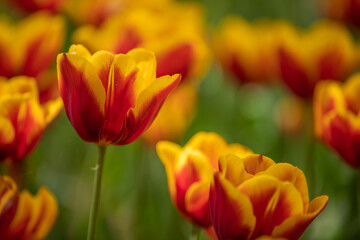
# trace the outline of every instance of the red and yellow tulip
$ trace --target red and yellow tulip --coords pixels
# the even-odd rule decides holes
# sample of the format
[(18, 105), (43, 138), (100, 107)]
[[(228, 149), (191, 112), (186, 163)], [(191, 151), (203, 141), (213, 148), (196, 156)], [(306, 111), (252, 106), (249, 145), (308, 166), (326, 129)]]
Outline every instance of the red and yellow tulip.
[(46, 12), (37, 12), (39, 13), (33, 14), (17, 23), (12, 25), (9, 20), (2, 18), (0, 21), (0, 29), (2, 33), (0, 36), (0, 76), (11, 77), (20, 75), (24, 75), (32, 77), (36, 77), (45, 70), (53, 63), (57, 53), (59, 52), (62, 46), (65, 32), (64, 25), (64, 19), (60, 16), (53, 16)]
[(284, 23), (278, 22), (274, 22), (263, 20), (252, 23), (250, 23), (239, 17), (232, 16), (225, 19), (220, 26), (218, 31), (214, 34), (213, 45), (215, 55), (225, 70), (233, 75), (239, 82), (244, 83), (254, 82), (261, 83), (277, 79), (279, 75), (279, 68), (277, 59), (277, 49), (279, 42), (279, 30)]
[(192, 85), (184, 83), (179, 86), (170, 94), (162, 107), (153, 123), (147, 131), (142, 135), (142, 139), (149, 145), (155, 145), (158, 141), (162, 140), (175, 141), (180, 139), (184, 134), (186, 130), (189, 126), (193, 118), (194, 112), (196, 108), (197, 104), (197, 95), (196, 91)]
[(29, 77), (21, 76), (8, 80), (4, 78), (0, 78), (0, 161), (6, 161), (8, 162), (19, 161), (25, 158), (38, 142), (41, 135), (47, 125), (55, 118), (62, 108), (62, 103), (60, 98), (40, 104), (39, 99), (38, 92), (35, 79)]
[(65, 33), (64, 25), (65, 25), (64, 19), (60, 16), (53, 16), (46, 12), (38, 12), (15, 24), (10, 23), (10, 21), (4, 18), (0, 19), (0, 49), (0, 75), (9, 78), (20, 75), (24, 75), (36, 78), (41, 97), (41, 102), (45, 102), (49, 99), (54, 99), (58, 96), (57, 89), (53, 87), (56, 82), (56, 77), (49, 77), (50, 73), (48, 69), (54, 62), (55, 57), (62, 47)]
[(28, 191), (25, 190), (19, 193), (15, 182), (10, 178), (6, 176), (0, 176), (0, 235), (2, 240), (13, 240), (22, 239), (27, 240), (32, 239), (40, 240), (45, 238), (56, 221), (58, 213), (58, 205), (55, 197), (47, 188), (42, 187), (35, 196), (31, 195)]
[(131, 9), (111, 18), (98, 28), (90, 25), (79, 28), (73, 35), (73, 42), (82, 44), (92, 52), (98, 51), (102, 49), (116, 53), (126, 53), (130, 50), (136, 47), (140, 47), (148, 49), (155, 53), (157, 60), (157, 77), (181, 73), (183, 81), (195, 81), (201, 77), (206, 71), (210, 61), (210, 56), (209, 49), (205, 41), (205, 29), (203, 21), (201, 9), (196, 5), (176, 5), (165, 10), (137, 9)]
[(335, 81), (326, 81), (319, 84), (316, 89), (314, 101), (315, 129), (316, 136), (322, 140), (339, 154), (346, 163), (353, 167), (358, 168), (360, 167), (360, 153), (359, 149), (360, 139), (360, 74), (355, 74), (348, 79), (346, 83), (342, 84)]
[(328, 79), (332, 79), (342, 81), (359, 66), (359, 50), (353, 40), (349, 31), (343, 26), (334, 22), (326, 21), (321, 21), (312, 26), (309, 30), (303, 31), (297, 30), (290, 26), (282, 29), (282, 36), (281, 45), (278, 52), (281, 75), (282, 79), (294, 94), (305, 99), (312, 99), (315, 86), (320, 81)]
[(360, 1), (358, 0), (318, 0), (320, 1), (323, 12), (329, 17), (331, 17), (359, 27), (360, 27)]
[(301, 170), (287, 163), (282, 163), (276, 164), (270, 159), (261, 155), (253, 154), (246, 157), (240, 157), (237, 155), (229, 154), (220, 158), (219, 163), (219, 172), (214, 173), (213, 181), (211, 184), (209, 196), (209, 206), (212, 224), (217, 236), (219, 240), (232, 239), (298, 239), (307, 227), (324, 208), (327, 204), (328, 200), (328, 196), (320, 196), (309, 202), (308, 190), (305, 176)]
[(239, 144), (227, 144), (225, 140), (217, 134), (213, 133), (199, 132), (191, 138), (185, 146), (181, 147), (171, 142), (163, 141), (159, 142), (156, 147), (159, 156), (164, 165), (166, 170), (170, 195), (174, 204), (184, 217), (193, 223), (203, 227), (209, 227), (211, 224), (208, 202), (210, 184), (214, 171), (218, 171), (218, 160), (220, 156), (231, 152), (243, 157), (252, 153), (249, 149)]
[(59, 54), (57, 60), (59, 89), (68, 118), (79, 135), (83, 140), (101, 145), (113, 144), (118, 145), (128, 144), (135, 140), (150, 126), (168, 94), (179, 84), (181, 76), (178, 74), (156, 78), (156, 62), (154, 54), (150, 51), (143, 49), (134, 49), (126, 54), (115, 54), (105, 51), (99, 51), (92, 55), (83, 45), (72, 45), (67, 53)]

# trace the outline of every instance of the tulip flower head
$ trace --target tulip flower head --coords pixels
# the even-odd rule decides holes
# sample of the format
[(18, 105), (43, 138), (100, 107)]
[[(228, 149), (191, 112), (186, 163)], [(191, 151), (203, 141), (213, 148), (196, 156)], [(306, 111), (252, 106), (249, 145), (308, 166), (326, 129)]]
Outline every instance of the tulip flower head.
[(8, 80), (4, 78), (0, 78), (0, 161), (6, 161), (8, 162), (19, 161), (25, 158), (31, 150), (33, 150), (46, 126), (56, 117), (62, 108), (62, 103), (60, 98), (53, 100), (51, 100), (43, 104), (39, 104), (39, 97), (35, 79), (23, 76), (19, 76)]
[(301, 170), (287, 163), (282, 163), (276, 164), (270, 159), (261, 155), (253, 154), (242, 158), (233, 154), (229, 154), (220, 158), (219, 163), (219, 172), (214, 173), (214, 178), (210, 188), (209, 201), (209, 205), (212, 225), (219, 240), (232, 239), (273, 239), (298, 239), (308, 226), (320, 212), (324, 209), (328, 201), (328, 196), (320, 196), (309, 202), (308, 190), (305, 177)]
[(72, 125), (83, 140), (105, 146), (110, 144), (121, 145), (130, 143), (138, 138), (151, 124), (167, 96), (179, 83), (181, 78), (179, 74), (156, 78), (156, 61), (153, 53), (143, 49), (135, 49), (125, 54), (115, 54), (105, 51), (99, 51), (92, 55), (83, 45), (72, 45), (67, 53), (59, 54), (57, 60), (59, 89), (64, 105), (66, 113)]
[(337, 152), (346, 163), (352, 167), (356, 168), (360, 168), (360, 153), (359, 149), (360, 139), (360, 74), (355, 74), (348, 79), (346, 83), (342, 84), (335, 81), (326, 81), (319, 84), (316, 88), (314, 102), (315, 128), (315, 132), (316, 136)]
[(22, 193), (18, 193), (17, 187), (14, 181), (10, 177), (4, 176), (0, 176), (0, 237), (5, 240), (26, 239), (34, 239), (41, 240), (45, 238), (56, 221), (58, 213), (58, 205), (55, 197), (47, 188), (42, 187), (35, 196), (31, 195), (28, 191), (24, 190)]
[(214, 171), (218, 171), (218, 160), (220, 155), (232, 152), (242, 156), (248, 155), (252, 152), (247, 148), (239, 144), (227, 144), (225, 140), (217, 134), (213, 133), (199, 132), (191, 138), (185, 146), (181, 147), (171, 142), (161, 141), (156, 146), (157, 152), (166, 169), (169, 190), (171, 198), (174, 204), (184, 217), (193, 223), (203, 227), (209, 227), (211, 224), (208, 202), (210, 184)]
[(210, 52), (205, 40), (205, 28), (202, 18), (203, 15), (201, 9), (196, 5), (188, 5), (176, 5), (170, 8), (155, 11), (150, 9), (131, 9), (109, 19), (99, 27), (89, 25), (81, 27), (74, 32), (73, 37), (73, 42), (82, 44), (92, 52), (98, 51), (103, 49), (109, 51), (117, 53), (126, 53), (130, 50), (137, 47), (145, 48), (154, 52), (157, 60), (157, 70), (156, 77), (181, 73), (183, 82), (196, 81), (205, 73), (210, 62)]
[(59, 52), (63, 44), (64, 28), (65, 23), (63, 18), (60, 16), (53, 16), (46, 12), (37, 12), (39, 13), (33, 14), (16, 24), (11, 24), (9, 20), (2, 18), (0, 20), (0, 29), (2, 33), (0, 36), (0, 76), (11, 77), (20, 75), (24, 75), (32, 77), (36, 77), (47, 69), (53, 62), (57, 53)]
[(349, 31), (343, 26), (337, 23), (329, 21), (321, 21), (312, 26), (308, 31), (302, 32), (291, 27), (283, 28), (282, 35), (282, 41), (278, 52), (281, 75), (284, 82), (294, 94), (304, 99), (312, 99), (315, 86), (319, 82), (323, 80), (332, 79), (342, 81), (353, 71), (359, 66), (359, 51), (353, 40)]
[(213, 45), (216, 56), (225, 70), (230, 73), (241, 83), (250, 83), (252, 82), (261, 83), (277, 79), (279, 74), (278, 72), (279, 68), (277, 58), (277, 49), (279, 42), (279, 30), (284, 23), (278, 22), (273, 22), (265, 20), (250, 23), (245, 20), (238, 17), (233, 16), (225, 19), (214, 36)]

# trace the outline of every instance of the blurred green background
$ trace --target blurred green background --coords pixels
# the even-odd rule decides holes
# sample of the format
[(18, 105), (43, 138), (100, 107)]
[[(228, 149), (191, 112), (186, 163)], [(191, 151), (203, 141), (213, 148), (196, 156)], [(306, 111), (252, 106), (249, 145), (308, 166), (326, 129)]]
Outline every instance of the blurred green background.
[[(180, 215), (172, 205), (168, 191), (165, 171), (153, 148), (145, 147), (139, 139), (133, 143), (126, 146), (110, 146), (106, 155), (98, 232), (98, 239), (188, 239), (191, 227)], [(247, 85), (240, 87), (233, 83), (230, 78), (223, 73), (218, 65), (214, 62), (199, 87), (199, 109), (193, 122), (183, 138), (179, 143), (183, 146), (197, 131), (213, 131), (219, 133), (230, 143), (237, 142), (247, 146), (257, 153), (263, 154), (278, 162), (289, 162), (303, 170), (309, 131), (305, 130), (296, 135), (283, 136), (277, 128), (274, 119), (275, 108), (278, 102), (290, 93), (283, 87), (277, 84), (264, 86)], [(26, 162), (27, 166), (25, 177), (28, 181), (26, 185), (34, 194), (42, 184), (46, 186), (58, 197), (60, 210), (58, 220), (48, 238), (53, 240), (68, 239), (85, 239), (87, 230), (88, 216), (94, 173), (92, 169), (95, 165), (97, 150), (95, 145), (82, 141), (69, 122), (63, 111), (58, 119), (49, 126), (36, 149)], [(359, 209), (356, 204), (357, 185), (356, 180), (356, 172), (342, 163), (338, 157), (319, 142), (314, 142), (314, 155), (316, 179), (316, 195), (325, 194), (330, 196), (329, 204), (304, 233), (302, 239), (360, 239)], [(207, 14), (207, 21), (210, 31), (214, 29), (224, 17), (230, 14), (237, 14), (249, 20), (264, 18), (287, 19), (299, 26), (305, 27), (320, 18), (315, 1), (309, 0), (296, 1), (292, 0), (199, 0), (205, 7)], [(64, 52), (70, 45), (70, 32), (75, 28), (68, 22), (68, 34)], [(206, 239), (204, 232), (201, 238)]]

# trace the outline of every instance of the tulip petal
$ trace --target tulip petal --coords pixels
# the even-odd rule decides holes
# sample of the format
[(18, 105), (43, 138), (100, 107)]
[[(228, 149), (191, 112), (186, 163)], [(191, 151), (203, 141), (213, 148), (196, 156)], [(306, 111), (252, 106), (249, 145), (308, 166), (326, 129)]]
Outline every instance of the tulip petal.
[(190, 214), (192, 219), (199, 225), (203, 227), (206, 227), (211, 225), (211, 224), (208, 201), (209, 201), (209, 194), (210, 182), (205, 181), (207, 182), (199, 182), (192, 184), (186, 193), (185, 198), (185, 210)]
[(271, 166), (275, 164), (275, 162), (271, 159), (265, 156), (256, 154), (252, 154), (242, 159), (245, 167), (246, 171), (251, 174), (254, 175), (269, 168)]
[(138, 69), (138, 75), (137, 73), (138, 78), (136, 81), (135, 92), (136, 90), (136, 96), (138, 96), (141, 92), (152, 84), (156, 79), (156, 59), (154, 53), (145, 49), (137, 48), (128, 52), (127, 55), (131, 56), (135, 61)]
[(181, 76), (177, 74), (172, 76), (166, 76), (159, 78), (140, 94), (137, 101), (134, 109), (130, 109), (127, 115), (126, 119), (124, 123), (124, 130), (121, 135), (114, 144), (121, 145), (130, 143), (138, 138), (150, 125), (153, 121), (166, 98), (171, 91), (180, 83)]
[(265, 175), (259, 175), (261, 176), (256, 176), (246, 181), (237, 188), (249, 198), (252, 204), (256, 218), (256, 226), (253, 233), (253, 237), (265, 234), (270, 236), (275, 226), (279, 225), (286, 219), (293, 216), (298, 215), (303, 213), (303, 203), (301, 195), (291, 183), (287, 182), (282, 182), (274, 177)]
[[(85, 58), (72, 54), (59, 54), (57, 59), (58, 67), (58, 72), (59, 90), (63, 100), (67, 116), (80, 137), (89, 142), (98, 142), (99, 134), (104, 122), (105, 90), (97, 74), (96, 70)], [(76, 48), (80, 48), (78, 44)]]
[(211, 185), (210, 189), (209, 202), (210, 214), (213, 226), (217, 235), (220, 240), (235, 239), (249, 239), (254, 229), (257, 220), (253, 214), (253, 207), (248, 197), (243, 194), (222, 176), (218, 173), (214, 173), (214, 181)]
[(225, 178), (229, 181), (236, 187), (246, 180), (247, 180), (252, 177), (252, 175), (246, 172), (244, 165), (241, 158), (234, 154), (229, 154), (225, 156), (221, 156), (219, 162), (219, 171), (223, 174)]
[(323, 195), (316, 198), (309, 204), (309, 208), (307, 213), (303, 215), (294, 216), (286, 220), (280, 225), (275, 227), (271, 235), (277, 237), (282, 237), (290, 239), (298, 239), (306, 229), (311, 222), (321, 213), (326, 206), (328, 202), (328, 197)]
[(0, 116), (0, 145), (6, 145), (11, 143), (12, 142), (13, 142), (15, 135), (15, 130), (10, 120), (7, 118)]
[(308, 208), (309, 202), (309, 196), (307, 184), (306, 179), (303, 173), (299, 168), (295, 167), (290, 164), (286, 163), (279, 163), (269, 167), (268, 169), (263, 172), (263, 174), (274, 176), (282, 182), (287, 181), (293, 184), (297, 190), (298, 190), (301, 195), (303, 200), (304, 210), (306, 212)]
[(123, 126), (127, 113), (129, 109), (135, 107), (136, 99), (135, 90), (135, 83), (137, 76), (136, 61), (131, 57), (124, 54), (120, 54), (115, 56), (114, 62), (112, 66), (107, 84), (108, 84), (106, 97), (105, 110), (105, 122), (101, 134), (102, 141), (109, 143), (115, 143), (124, 130), (125, 132), (127, 127)]
[(181, 147), (173, 143), (165, 141), (160, 141), (156, 146), (156, 150), (158, 155), (160, 159), (163, 163), (165, 167), (167, 176), (168, 184), (169, 191), (172, 198), (173, 199), (175, 199), (176, 195), (175, 176), (174, 169), (177, 164), (177, 161), (179, 157), (181, 151)]
[(94, 66), (106, 92), (107, 94), (109, 82), (108, 84), (111, 68), (112, 70), (112, 65), (115, 57), (112, 53), (105, 51), (99, 51), (92, 55), (89, 59), (90, 63)]

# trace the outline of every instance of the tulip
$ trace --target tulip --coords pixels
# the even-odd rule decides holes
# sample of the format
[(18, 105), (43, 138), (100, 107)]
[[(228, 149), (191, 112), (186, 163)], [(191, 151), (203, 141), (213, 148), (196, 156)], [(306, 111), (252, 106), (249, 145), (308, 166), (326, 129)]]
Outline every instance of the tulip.
[(342, 84), (335, 81), (326, 81), (319, 84), (316, 89), (314, 99), (315, 131), (316, 136), (337, 152), (346, 163), (350, 166), (356, 168), (360, 168), (360, 153), (359, 149), (360, 137), (360, 74), (355, 74), (348, 79), (346, 83)]
[(215, 173), (211, 184), (209, 196), (209, 206), (211, 218), (211, 222), (217, 235), (218, 239), (298, 239), (308, 226), (325, 207), (328, 201), (328, 196), (320, 196), (309, 202), (308, 190), (305, 176), (298, 168), (286, 163), (275, 164), (272, 160), (264, 156), (255, 154), (242, 158), (234, 154), (229, 154), (220, 158), (219, 165), (220, 171)]
[(47, 10), (51, 12), (57, 12), (62, 9), (61, 8), (64, 2), (68, 1), (66, 0), (40, 0), (42, 1), (34, 0), (15, 0), (11, 2), (11, 3), (15, 5), (25, 12), (34, 12), (42, 10)]
[(38, 12), (40, 13), (33, 14), (16, 24), (10, 24), (8, 20), (4, 19), (0, 19), (0, 29), (2, 33), (0, 37), (0, 76), (11, 77), (19, 75), (24, 75), (33, 77), (37, 77), (41, 73), (45, 71), (53, 62), (56, 55), (62, 47), (64, 36), (64, 19), (60, 16), (52, 16), (46, 12)]
[(126, 53), (130, 50), (136, 47), (142, 47), (154, 51), (157, 59), (157, 77), (180, 73), (184, 82), (197, 81), (205, 72), (209, 64), (210, 56), (209, 49), (205, 41), (204, 35), (204, 24), (202, 20), (202, 13), (197, 5), (177, 5), (165, 10), (137, 9), (131, 9), (111, 18), (99, 27), (92, 26), (88, 25), (77, 29), (73, 35), (73, 42), (82, 44), (92, 52), (98, 51), (102, 49), (117, 53)]
[(119, 54), (115, 55), (106, 51), (99, 51), (92, 56), (87, 49), (81, 45), (72, 45), (67, 53), (59, 54), (57, 59), (58, 69), (59, 91), (64, 103), (66, 113), (72, 125), (83, 140), (104, 146), (112, 144), (117, 145), (122, 145), (130, 143), (138, 138), (151, 124), (167, 96), (180, 82), (180, 74), (155, 78), (156, 62), (153, 52), (142, 49), (135, 49), (125, 54)]
[(215, 133), (199, 132), (191, 138), (185, 146), (181, 147), (171, 142), (161, 141), (155, 146), (159, 157), (165, 166), (167, 176), (169, 192), (174, 205), (186, 219), (196, 225), (203, 227), (210, 227), (211, 223), (208, 202), (210, 184), (212, 177), (214, 171), (218, 171), (218, 159), (222, 154), (226, 154), (232, 152), (244, 157), (252, 152), (247, 148), (239, 144), (227, 144), (222, 137)]
[(284, 23), (278, 22), (273, 22), (264, 20), (251, 23), (239, 17), (232, 16), (225, 19), (221, 24), (218, 30), (214, 35), (213, 42), (213, 47), (217, 58), (225, 70), (233, 75), (239, 83), (252, 83), (250, 82), (261, 83), (277, 79), (279, 75), (279, 69), (276, 50), (279, 43), (279, 30)]
[(169, 96), (162, 107), (153, 123), (147, 131), (142, 135), (142, 139), (149, 145), (155, 145), (158, 141), (163, 140), (173, 141), (178, 140), (182, 137), (192, 121), (192, 120), (196, 106), (197, 98), (197, 94), (194, 88), (189, 84), (184, 83), (176, 88)]
[(42, 187), (35, 196), (31, 195), (26, 189), (21, 193), (19, 193), (16, 185), (10, 177), (4, 176), (0, 176), (0, 231), (1, 239), (7, 240), (24, 239), (36, 239), (38, 240), (45, 239), (57, 219), (58, 211), (58, 206), (56, 198), (47, 188)]
[(0, 78), (0, 161), (13, 162), (18, 162), (25, 158), (34, 148), (38, 142), (41, 135), (46, 127), (58, 114), (62, 108), (62, 103), (60, 98), (40, 104), (39, 99), (38, 92), (35, 79), (23, 76), (19, 76), (8, 80), (4, 78)]
[(129, 144), (138, 138), (152, 123), (169, 93), (179, 84), (181, 76), (178, 74), (156, 78), (156, 64), (155, 55), (150, 51), (138, 48), (130, 51), (126, 54), (114, 54), (103, 50), (91, 55), (89, 51), (81, 45), (72, 45), (67, 53), (59, 54), (57, 60), (59, 91), (63, 101), (66, 113), (72, 125), (83, 140), (97, 144), (99, 148), (99, 153), (95, 170), (94, 188), (89, 220), (88, 240), (95, 240), (97, 219), (100, 200), (101, 184), (106, 148), (109, 144), (120, 145)]
[(278, 53), (282, 79), (292, 92), (298, 96), (305, 99), (312, 99), (315, 85), (322, 80), (331, 79), (342, 81), (353, 71), (359, 66), (359, 52), (357, 47), (354, 43), (349, 31), (341, 25), (330, 21), (323, 21), (317, 23), (311, 27), (308, 31), (302, 32), (291, 27), (282, 29), (282, 41)]
[(358, 0), (320, 0), (322, 9), (326, 16), (341, 20), (345, 22), (353, 25), (357, 27), (360, 27), (360, 1)]

